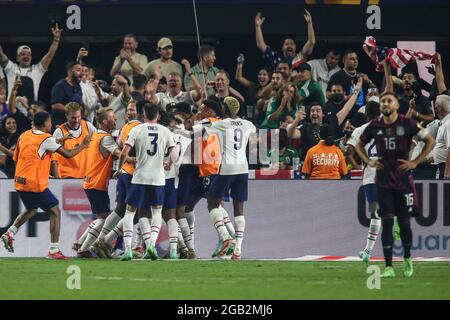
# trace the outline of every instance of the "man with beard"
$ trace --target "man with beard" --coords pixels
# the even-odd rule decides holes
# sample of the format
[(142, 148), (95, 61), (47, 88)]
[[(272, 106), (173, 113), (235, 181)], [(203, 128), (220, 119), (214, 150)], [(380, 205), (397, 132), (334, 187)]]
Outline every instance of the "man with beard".
[(434, 117), (431, 106), (431, 102), (427, 97), (423, 96), (421, 88), (414, 74), (410, 72), (405, 72), (402, 78), (404, 85), (404, 94), (400, 98), (400, 104), (399, 113), (406, 115), (408, 117), (420, 122), (424, 121), (427, 122), (433, 121)]
[(55, 126), (59, 125), (67, 121), (65, 114), (65, 105), (71, 102), (83, 103), (82, 98), (82, 91), (80, 85), (81, 78), (82, 74), (82, 65), (78, 62), (69, 62), (66, 66), (67, 76), (59, 81), (53, 86), (51, 94), (52, 117), (52, 121)]
[(47, 53), (38, 64), (32, 65), (32, 52), (30, 47), (26, 45), (20, 46), (17, 51), (17, 59), (16, 57), (17, 64), (12, 62), (4, 53), (0, 45), (0, 66), (3, 68), (7, 78), (8, 86), (8, 94), (10, 95), (12, 91), (13, 85), (17, 75), (18, 74), (23, 77), (28, 77), (32, 80), (34, 89), (34, 100), (38, 100), (38, 93), (41, 80), (47, 70), (55, 55), (58, 48), (61, 36), (62, 30), (58, 28), (58, 24), (53, 29), (52, 27), (53, 41)]
[(317, 59), (311, 60), (307, 62), (311, 67), (311, 71), (313, 80), (318, 82), (322, 89), (324, 96), (326, 96), (326, 91), (330, 78), (336, 73), (342, 69), (338, 65), (341, 55), (337, 51), (333, 50), (329, 50), (324, 59)]
[[(360, 137), (355, 149), (363, 161), (369, 166), (377, 169), (375, 181), (379, 205), (379, 215), (382, 221), (382, 241), (386, 267), (380, 277), (396, 277), (392, 262), (393, 246), (393, 233), (394, 217), (397, 216), (400, 229), (400, 234), (404, 251), (404, 259), (403, 272), (405, 277), (411, 277), (413, 273), (413, 268), (411, 256), (412, 234), (410, 219), (413, 212), (414, 196), (410, 172), (417, 167), (433, 148), (435, 144), (434, 139), (414, 120), (398, 114), (399, 102), (396, 96), (391, 92), (387, 91), (380, 98), (380, 110), (383, 116), (372, 120)], [(425, 142), (425, 146), (417, 158), (410, 160), (409, 154), (412, 140), (414, 136)], [(379, 159), (371, 159), (364, 147), (374, 139)]]
[(175, 72), (181, 75), (184, 74), (181, 65), (177, 61), (172, 60), (173, 56), (173, 45), (171, 39), (164, 37), (158, 41), (157, 48), (160, 58), (151, 61), (146, 67), (144, 71), (144, 75), (149, 79), (151, 76), (155, 75), (155, 71), (160, 65), (162, 75), (167, 79), (169, 76), (169, 74)]
[(305, 11), (304, 17), (307, 24), (308, 32), (308, 40), (305, 44), (300, 52), (296, 53), (296, 46), (295, 41), (291, 38), (286, 38), (283, 43), (282, 49), (282, 53), (276, 50), (274, 50), (268, 45), (265, 42), (262, 30), (262, 25), (265, 19), (262, 17), (260, 12), (257, 13), (255, 19), (255, 25), (256, 41), (258, 49), (263, 53), (263, 56), (266, 61), (268, 66), (274, 71), (279, 62), (285, 60), (291, 63), (294, 67), (307, 61), (313, 50), (315, 43), (315, 35), (311, 15), (306, 9)]
[(109, 107), (112, 108), (116, 117), (116, 127), (122, 127), (126, 122), (126, 115), (125, 115), (128, 104), (131, 98), (130, 87), (130, 83), (128, 79), (121, 75), (116, 75), (111, 85), (111, 89), (112, 97)]

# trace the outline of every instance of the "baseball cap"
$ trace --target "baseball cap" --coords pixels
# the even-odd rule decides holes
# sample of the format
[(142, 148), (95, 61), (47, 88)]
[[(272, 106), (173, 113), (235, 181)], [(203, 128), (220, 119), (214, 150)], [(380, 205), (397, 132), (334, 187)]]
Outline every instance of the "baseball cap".
[(236, 98), (229, 96), (227, 97), (225, 97), (223, 102), (226, 107), (229, 111), (232, 117), (233, 117), (238, 114), (240, 108), (240, 104), (238, 100)]
[(27, 50), (29, 50), (31, 54), (31, 49), (30, 47), (26, 45), (23, 45), (21, 46), (17, 49), (17, 55), (19, 55), (22, 51)]
[(162, 49), (163, 48), (168, 47), (166, 46), (171, 46), (173, 47), (172, 41), (168, 38), (165, 37), (161, 38), (158, 42), (157, 47)]
[(299, 65), (296, 69), (296, 70), (301, 71), (302, 71), (306, 70), (311, 71), (311, 66), (307, 63), (303, 63)]

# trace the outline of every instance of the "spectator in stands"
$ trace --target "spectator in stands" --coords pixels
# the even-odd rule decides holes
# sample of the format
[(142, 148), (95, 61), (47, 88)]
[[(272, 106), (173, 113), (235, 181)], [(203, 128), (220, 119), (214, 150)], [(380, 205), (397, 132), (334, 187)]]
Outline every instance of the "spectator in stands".
[(94, 68), (86, 65), (82, 65), (82, 74), (80, 84), (81, 89), (82, 93), (82, 100), (84, 107), (83, 118), (92, 123), (94, 122), (95, 114), (98, 109), (103, 106), (109, 103), (110, 96), (101, 89), (97, 82), (94, 81), (95, 73), (93, 73)]
[(316, 102), (312, 102), (308, 108), (306, 114), (309, 121), (304, 121), (305, 117), (305, 113), (300, 109), (297, 113), (293, 123), (287, 126), (288, 137), (292, 139), (300, 139), (301, 145), (299, 155), (300, 153), (300, 159), (304, 159), (309, 149), (315, 145), (320, 141), (319, 129), (323, 122), (325, 115), (325, 111), (323, 106)]
[(271, 99), (274, 99), (278, 93), (278, 91), (286, 84), (281, 74), (277, 71), (272, 73), (271, 82), (267, 86), (262, 89), (261, 94), (261, 98), (257, 101), (255, 110), (255, 114), (256, 120), (259, 125), (263, 121), (264, 121), (267, 110), (267, 108), (271, 101)]
[(439, 94), (443, 94), (450, 95), (450, 91), (448, 89), (446, 85), (444, 76), (443, 71), (443, 67), (441, 55), (438, 53), (436, 53), (436, 79), (437, 89)]
[(131, 92), (131, 96), (133, 100), (137, 102), (145, 100), (145, 86), (147, 82), (147, 77), (144, 75), (137, 75), (133, 76), (133, 91)]
[[(278, 150), (279, 158), (276, 163), (272, 163), (271, 166), (280, 170), (293, 170), (293, 158), (299, 158), (298, 152), (294, 149), (289, 146), (289, 138), (287, 137), (287, 133), (285, 129), (280, 129), (279, 134), (279, 152)], [(271, 155), (269, 151), (269, 159), (271, 159)]]
[(332, 134), (332, 128), (326, 124), (320, 125), (320, 142), (308, 151), (302, 167), (302, 172), (307, 179), (340, 179), (348, 173), (347, 167), (343, 153), (334, 143), (334, 138)]
[(0, 121), (4, 118), (9, 114), (8, 110), (6, 94), (6, 85), (3, 79), (0, 79)]
[(160, 56), (160, 58), (153, 60), (145, 67), (144, 71), (144, 75), (148, 78), (155, 74), (155, 71), (159, 65), (160, 66), (162, 75), (167, 79), (170, 73), (179, 73), (182, 77), (183, 73), (181, 64), (173, 60), (173, 45), (171, 39), (164, 37), (158, 41), (157, 47), (157, 51)]
[(429, 122), (434, 119), (431, 103), (428, 98), (423, 95), (421, 87), (416, 77), (413, 73), (409, 72), (405, 72), (402, 77), (404, 92), (400, 97), (399, 102), (400, 104), (399, 113), (404, 114), (408, 117), (420, 122), (424, 121)]
[(66, 122), (65, 111), (65, 105), (71, 102), (83, 103), (83, 97), (82, 90), (80, 84), (82, 76), (82, 65), (78, 62), (72, 61), (74, 62), (69, 62), (66, 66), (67, 73), (66, 77), (60, 80), (53, 86), (51, 94), (52, 114), (52, 124), (56, 126)]
[(306, 9), (304, 16), (308, 29), (308, 40), (305, 44), (300, 52), (296, 53), (296, 46), (295, 41), (291, 38), (286, 38), (283, 43), (282, 48), (282, 53), (276, 50), (274, 50), (268, 45), (265, 42), (262, 30), (262, 25), (265, 19), (262, 17), (260, 12), (257, 13), (255, 19), (255, 26), (256, 42), (258, 49), (262, 52), (267, 65), (273, 70), (275, 70), (279, 62), (285, 60), (295, 67), (296, 66), (307, 61), (313, 50), (315, 43), (315, 35), (311, 15)]
[(436, 112), (440, 120), (440, 125), (437, 133), (436, 140), (436, 144), (433, 151), (434, 162), (438, 167), (438, 172), (437, 176), (441, 179), (450, 179), (450, 97), (447, 95), (439, 95), (436, 100), (435, 106)]
[(350, 49), (345, 51), (343, 58), (344, 68), (336, 73), (330, 78), (327, 89), (327, 99), (331, 99), (331, 89), (334, 84), (341, 84), (343, 88), (346, 95), (350, 95), (353, 92), (357, 82), (358, 76), (363, 77), (363, 90), (360, 91), (358, 99), (356, 103), (357, 107), (362, 107), (365, 103), (365, 97), (364, 95), (367, 90), (368, 86), (371, 82), (367, 75), (362, 74), (358, 74), (357, 70), (358, 66), (358, 55), (354, 50)]
[(0, 169), (5, 173), (8, 178), (13, 178), (15, 170), (15, 164), (13, 160), (14, 151), (16, 147), (17, 140), (22, 132), (18, 131), (17, 124), (14, 115), (10, 115), (1, 120), (1, 128), (0, 132), (3, 132), (0, 136)]
[(283, 60), (284, 61), (281, 61), (277, 64), (276, 71), (280, 72), (282, 75), (285, 82), (291, 82), (292, 80), (292, 68), (291, 64), (287, 61)]
[(296, 88), (293, 83), (289, 83), (280, 90), (277, 95), (275, 99), (271, 101), (267, 109), (266, 117), (264, 121), (261, 126), (262, 128), (277, 129), (279, 128), (281, 123), (286, 117), (288, 115), (295, 117), (298, 109), (299, 97)]
[(237, 66), (235, 76), (235, 80), (245, 87), (249, 92), (247, 96), (250, 104), (256, 105), (257, 101), (262, 98), (266, 99), (270, 99), (270, 92), (264, 96), (262, 95), (264, 88), (270, 84), (271, 76), (271, 71), (266, 68), (259, 68), (257, 76), (257, 81), (255, 82), (249, 80), (243, 76), (243, 66), (245, 61), (243, 53), (242, 55), (241, 53), (237, 60)]
[(31, 122), (35, 113), (39, 111), (45, 111), (45, 105), (42, 107), (36, 104), (32, 105), (27, 111), (27, 115), (21, 112), (16, 106), (17, 98), (16, 98), (18, 90), (22, 84), (21, 77), (17, 77), (13, 85), (10, 97), (8, 103), (8, 110), (9, 114), (15, 118), (19, 133), (25, 131), (31, 128)]
[(43, 57), (39, 63), (32, 65), (32, 52), (30, 47), (26, 45), (20, 46), (17, 51), (17, 59), (16, 57), (17, 64), (12, 62), (4, 53), (0, 45), (0, 64), (3, 68), (8, 82), (8, 98), (12, 91), (13, 85), (17, 75), (30, 78), (33, 83), (33, 96), (30, 100), (38, 100), (38, 93), (41, 80), (47, 70), (55, 55), (58, 48), (61, 36), (62, 30), (58, 28), (58, 24), (56, 24), (55, 28), (52, 28), (53, 40), (48, 52)]
[[(5, 81), (6, 78), (5, 77), (2, 66), (1, 65), (0, 63), (0, 81)], [(0, 49), (1, 51), (1, 47)]]
[(325, 99), (322, 91), (320, 86), (317, 82), (312, 79), (311, 66), (307, 63), (303, 63), (297, 67), (298, 76), (299, 82), (297, 86), (299, 98), (302, 105), (307, 106), (312, 102), (315, 101), (319, 102), (321, 105), (325, 105)]
[[(216, 93), (208, 98), (216, 100), (222, 107), (225, 111), (225, 107), (223, 103), (224, 99), (229, 96), (236, 98), (239, 102), (241, 106), (245, 100), (244, 97), (230, 86), (230, 80), (229, 73), (222, 69), (216, 73), (214, 89), (215, 87)], [(244, 117), (246, 112), (245, 108), (240, 108), (239, 111), (238, 116), (242, 118)]]
[(110, 76), (114, 78), (114, 76), (118, 73), (125, 75), (128, 79), (132, 79), (133, 75), (142, 74), (148, 63), (147, 57), (143, 54), (141, 54), (136, 51), (139, 44), (136, 35), (132, 34), (126, 34), (123, 39), (123, 46), (120, 51), (120, 53), (115, 59), (113, 65), (110, 72)]
[(311, 67), (312, 79), (317, 82), (318, 82), (321, 87), (324, 96), (326, 96), (326, 90), (331, 77), (336, 73), (342, 69), (338, 65), (341, 55), (336, 51), (332, 49), (329, 50), (324, 59), (316, 59), (308, 61), (308, 63)]
[(213, 46), (207, 45), (203, 45), (199, 48), (198, 55), (199, 61), (192, 69), (190, 73), (186, 72), (184, 78), (184, 86), (186, 91), (195, 90), (195, 86), (191, 79), (191, 72), (199, 82), (204, 89), (206, 86), (206, 96), (215, 95), (214, 85), (216, 78), (216, 74), (218, 73), (219, 69), (214, 66), (215, 60), (216, 60), (215, 49)]
[(126, 114), (125, 116), (127, 106), (131, 98), (130, 89), (130, 83), (128, 79), (121, 75), (117, 74), (114, 78), (111, 87), (111, 91), (112, 97), (110, 102), (109, 107), (112, 108), (116, 117), (116, 128), (121, 128), (126, 122)]
[(340, 148), (344, 155), (346, 160), (347, 164), (351, 165), (352, 168), (355, 168), (359, 165), (354, 160), (351, 153), (351, 148), (348, 144), (354, 130), (358, 127), (362, 126), (365, 122), (365, 115), (357, 111), (352, 118), (346, 121), (343, 127), (343, 136), (335, 144)]
[(380, 101), (380, 97), (379, 99), (380, 94), (378, 89), (376, 85), (372, 83), (372, 84), (369, 85), (367, 91), (365, 95), (366, 104), (358, 110), (361, 113), (365, 114), (366, 105), (370, 102), (373, 101), (377, 103), (381, 102)]
[(160, 92), (164, 93), (166, 92), (168, 88), (167, 79), (166, 77), (162, 76), (158, 83), (157, 90), (156, 92), (158, 93)]

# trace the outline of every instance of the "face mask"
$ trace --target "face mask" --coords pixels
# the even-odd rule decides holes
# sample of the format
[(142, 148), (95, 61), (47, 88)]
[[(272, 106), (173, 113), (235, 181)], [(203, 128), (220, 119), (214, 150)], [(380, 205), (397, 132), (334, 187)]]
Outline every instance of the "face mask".
[(344, 95), (339, 93), (335, 93), (333, 94), (332, 95), (331, 100), (336, 103), (339, 103), (343, 101), (344, 99)]

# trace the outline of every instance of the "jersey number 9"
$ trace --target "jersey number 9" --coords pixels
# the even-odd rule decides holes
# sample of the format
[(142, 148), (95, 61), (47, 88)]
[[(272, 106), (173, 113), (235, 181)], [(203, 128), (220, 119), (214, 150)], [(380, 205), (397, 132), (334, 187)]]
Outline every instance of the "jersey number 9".
[(242, 146), (243, 137), (243, 133), (241, 129), (235, 129), (234, 132), (234, 142), (235, 140), (234, 146), (235, 150), (240, 150)]

